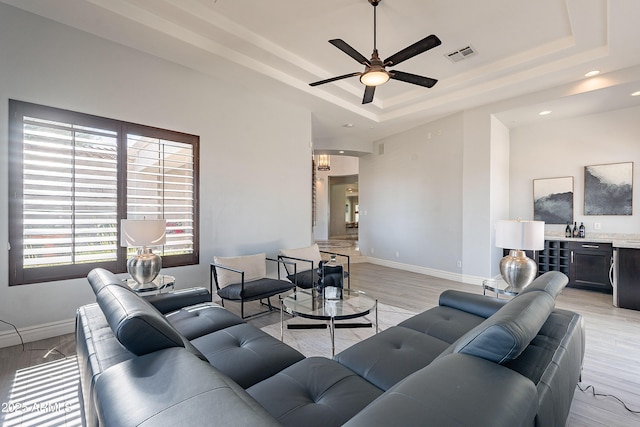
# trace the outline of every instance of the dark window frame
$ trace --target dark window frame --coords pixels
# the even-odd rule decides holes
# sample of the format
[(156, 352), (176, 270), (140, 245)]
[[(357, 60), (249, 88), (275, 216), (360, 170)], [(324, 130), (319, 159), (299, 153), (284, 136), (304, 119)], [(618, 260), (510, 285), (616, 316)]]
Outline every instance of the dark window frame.
[(11, 286), (79, 278), (84, 277), (94, 268), (101, 267), (117, 273), (126, 273), (127, 248), (118, 246), (115, 261), (98, 262), (29, 268), (23, 269), (23, 172), (24, 168), (23, 157), (24, 138), (23, 125), (25, 116), (117, 131), (117, 223), (118, 243), (120, 239), (120, 219), (127, 219), (127, 136), (131, 131), (150, 137), (190, 144), (193, 150), (193, 253), (163, 256), (163, 268), (191, 265), (199, 265), (199, 136), (77, 112), (10, 99), (9, 104), (9, 223), (9, 285)]

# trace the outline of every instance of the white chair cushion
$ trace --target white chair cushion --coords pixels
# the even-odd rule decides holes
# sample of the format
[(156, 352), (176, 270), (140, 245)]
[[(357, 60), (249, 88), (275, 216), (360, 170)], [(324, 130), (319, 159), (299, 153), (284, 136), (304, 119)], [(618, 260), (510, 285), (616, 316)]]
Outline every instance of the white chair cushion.
[[(222, 257), (214, 256), (214, 263), (238, 270), (243, 271), (245, 283), (254, 280), (260, 279), (266, 277), (266, 253), (234, 257)], [(241, 282), (241, 275), (236, 272), (216, 267), (217, 279), (219, 287), (222, 288), (230, 284)]]
[[(298, 258), (313, 261), (313, 268), (317, 268), (321, 260), (322, 260), (318, 245), (314, 244), (307, 247), (291, 249), (280, 249), (280, 255), (288, 257)], [(301, 273), (299, 272), (310, 270), (311, 266), (309, 262), (299, 261), (295, 261), (297, 273)], [(293, 260), (284, 260), (288, 261), (295, 262)]]

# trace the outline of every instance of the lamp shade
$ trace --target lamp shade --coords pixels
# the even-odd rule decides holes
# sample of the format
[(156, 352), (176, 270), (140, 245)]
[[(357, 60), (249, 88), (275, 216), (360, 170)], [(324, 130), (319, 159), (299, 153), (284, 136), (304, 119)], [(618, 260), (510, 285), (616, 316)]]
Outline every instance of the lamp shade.
[(164, 245), (166, 241), (166, 220), (133, 220), (123, 219), (121, 222), (121, 234), (120, 245), (124, 247), (138, 247)]
[(507, 249), (528, 250), (540, 250), (544, 249), (544, 221), (501, 220), (496, 223), (496, 246)]

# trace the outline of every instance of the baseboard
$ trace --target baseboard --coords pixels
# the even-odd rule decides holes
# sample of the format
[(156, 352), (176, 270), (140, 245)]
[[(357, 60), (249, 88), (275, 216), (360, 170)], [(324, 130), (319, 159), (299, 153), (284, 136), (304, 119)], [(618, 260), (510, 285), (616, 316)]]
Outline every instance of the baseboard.
[[(25, 328), (19, 328), (18, 330), (24, 342), (31, 342), (75, 332), (75, 319), (70, 319), (61, 321), (27, 327)], [(14, 329), (11, 329), (0, 333), (0, 348), (21, 344), (20, 338)]]
[(424, 267), (392, 261), (371, 257), (367, 257), (367, 262), (374, 264), (411, 272), (422, 274), (449, 280), (456, 281), (468, 284), (481, 286), (482, 282), (485, 278), (477, 276), (473, 276), (456, 273)]

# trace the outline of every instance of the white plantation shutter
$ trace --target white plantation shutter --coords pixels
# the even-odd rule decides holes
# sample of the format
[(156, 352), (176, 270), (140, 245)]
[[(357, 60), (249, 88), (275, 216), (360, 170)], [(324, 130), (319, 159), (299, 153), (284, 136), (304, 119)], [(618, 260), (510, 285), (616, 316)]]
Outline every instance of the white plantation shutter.
[(71, 124), (23, 117), (23, 207), (22, 212), (23, 264), (25, 269), (41, 267), (103, 261), (115, 261), (117, 257), (117, 146), (116, 133), (108, 130), (83, 127)]
[(165, 219), (167, 223), (166, 241), (161, 256), (194, 253), (194, 227), (195, 199), (194, 190), (195, 186), (194, 155), (193, 145), (180, 142), (127, 134), (127, 214), (129, 219)]
[[(83, 277), (94, 267), (103, 267), (115, 272), (126, 272), (127, 249), (119, 246), (119, 225), (121, 219), (165, 219), (167, 223), (167, 240), (164, 246), (153, 250), (163, 256), (163, 267), (198, 264), (198, 154), (199, 140), (197, 136), (102, 118), (79, 113), (10, 100), (9, 177), (9, 250), (10, 285)], [(130, 257), (136, 248), (128, 248)]]

